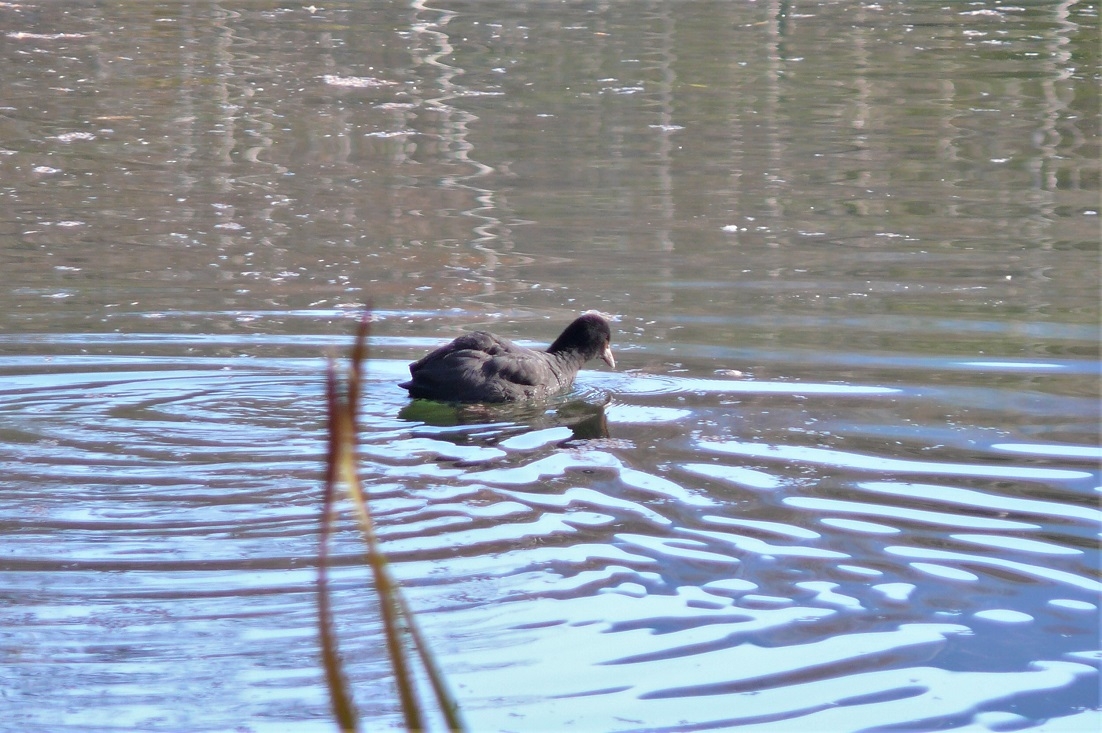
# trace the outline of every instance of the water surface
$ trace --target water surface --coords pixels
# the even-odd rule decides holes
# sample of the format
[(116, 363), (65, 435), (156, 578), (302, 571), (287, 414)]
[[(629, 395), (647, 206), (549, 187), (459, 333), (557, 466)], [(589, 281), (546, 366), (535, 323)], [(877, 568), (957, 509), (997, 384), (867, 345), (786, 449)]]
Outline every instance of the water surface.
[[(347, 4), (307, 7), (247, 2), (109, 7), (79, 3), (0, 7), (0, 267), (0, 512), (4, 541), (0, 564), (0, 730), (332, 730), (313, 624), (325, 355), (344, 352), (363, 303), (375, 304), (361, 459), (386, 548), (473, 730), (691, 731), (1096, 730), (1099, 724), (1099, 191), (1097, 6), (1085, 3), (890, 5), (837, 3)], [(410, 402), (398, 387), (410, 359), (468, 329), (488, 328), (531, 345), (548, 343), (580, 310), (612, 313), (618, 368), (584, 370), (573, 393), (539, 406), (461, 408)], [(350, 519), (337, 536), (336, 604), (342, 652), (361, 712), (374, 728), (400, 726), (373, 596)]]

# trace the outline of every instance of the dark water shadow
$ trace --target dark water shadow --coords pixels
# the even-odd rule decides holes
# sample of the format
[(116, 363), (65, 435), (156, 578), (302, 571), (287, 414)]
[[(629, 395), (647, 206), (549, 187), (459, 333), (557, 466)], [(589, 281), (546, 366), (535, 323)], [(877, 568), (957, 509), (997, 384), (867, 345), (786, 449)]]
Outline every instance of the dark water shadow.
[(477, 442), (493, 443), (515, 434), (557, 427), (568, 427), (573, 435), (566, 440), (585, 440), (609, 438), (609, 431), (605, 408), (609, 401), (608, 396), (602, 396), (599, 401), (592, 399), (579, 399), (575, 394), (549, 401), (522, 404), (448, 403), (419, 399), (413, 400), (399, 411), (398, 419), (420, 423), (433, 437), (457, 443)]

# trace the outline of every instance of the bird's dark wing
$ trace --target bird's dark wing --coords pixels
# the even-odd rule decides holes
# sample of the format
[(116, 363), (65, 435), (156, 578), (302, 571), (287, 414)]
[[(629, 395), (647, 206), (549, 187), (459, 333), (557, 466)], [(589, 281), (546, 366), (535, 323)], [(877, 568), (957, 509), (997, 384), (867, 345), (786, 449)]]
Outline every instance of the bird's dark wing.
[(558, 374), (552, 367), (549, 355), (519, 346), (507, 339), (484, 332), (475, 332), (458, 337), (449, 344), (440, 347), (410, 365), (411, 380), (400, 385), (410, 391), (412, 396), (462, 401), (505, 401), (530, 398), (561, 385)]
[(513, 352), (491, 357), (482, 365), (483, 372), (488, 375), (496, 375), (510, 383), (526, 386), (547, 385), (557, 381), (557, 375), (553, 373), (549, 366), (546, 354), (526, 350), (522, 352)]

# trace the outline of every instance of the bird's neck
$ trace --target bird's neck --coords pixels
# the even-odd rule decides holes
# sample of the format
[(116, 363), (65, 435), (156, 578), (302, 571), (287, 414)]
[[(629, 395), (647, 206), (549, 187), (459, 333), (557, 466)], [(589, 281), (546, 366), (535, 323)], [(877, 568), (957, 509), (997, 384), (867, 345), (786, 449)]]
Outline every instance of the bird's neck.
[(564, 371), (576, 373), (584, 364), (587, 360), (584, 353), (581, 350), (573, 348), (566, 348), (553, 351), (549, 350), (548, 352), (552, 357), (551, 362), (558, 373)]

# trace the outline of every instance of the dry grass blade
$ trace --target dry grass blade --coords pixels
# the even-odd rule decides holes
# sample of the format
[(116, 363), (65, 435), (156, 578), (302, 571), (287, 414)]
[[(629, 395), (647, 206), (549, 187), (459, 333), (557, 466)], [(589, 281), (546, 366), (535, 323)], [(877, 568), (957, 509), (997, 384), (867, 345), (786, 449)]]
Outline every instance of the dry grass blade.
[(457, 706), (448, 689), (428, 647), (380, 549), (367, 497), (357, 471), (358, 406), (363, 387), (363, 378), (370, 324), (370, 314), (366, 311), (359, 324), (342, 396), (335, 366), (330, 363), (328, 392), (329, 420), (329, 449), (327, 455), (325, 507), (322, 537), (323, 553), (319, 567), (319, 590), (318, 600), (323, 653), (335, 716), (343, 730), (355, 730), (355, 715), (341, 669), (330, 621), (328, 592), (324, 582), (327, 556), (326, 548), (337, 484), (343, 483), (354, 506), (366, 547), (366, 560), (371, 570), (379, 596), (384, 632), (407, 730), (423, 730), (426, 717), (418, 698), (406, 637), (410, 639), (432, 688), (443, 721), (450, 731), (465, 731)]
[(358, 731), (357, 717), (338, 653), (332, 621), (331, 603), (328, 585), (328, 547), (333, 521), (341, 437), (337, 417), (340, 404), (335, 366), (330, 360), (327, 376), (328, 434), (326, 468), (324, 485), (322, 519), (319, 546), (317, 590), (317, 600), (319, 616), (319, 634), (325, 674), (334, 716), (342, 733)]

